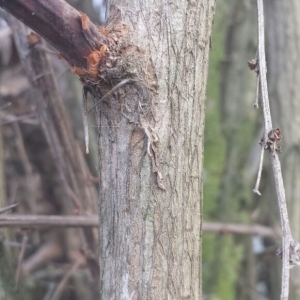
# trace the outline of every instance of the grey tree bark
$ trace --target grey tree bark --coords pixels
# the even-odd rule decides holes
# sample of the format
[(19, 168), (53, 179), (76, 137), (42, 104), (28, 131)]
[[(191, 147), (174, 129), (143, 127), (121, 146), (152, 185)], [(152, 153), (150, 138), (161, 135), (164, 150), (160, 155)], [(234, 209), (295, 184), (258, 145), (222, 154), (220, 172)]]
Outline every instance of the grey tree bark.
[(210, 38), (213, 14), (215, 7), (215, 0), (178, 2), (174, 1), (118, 1), (112, 0), (109, 4), (109, 20), (124, 24), (119, 29), (119, 33), (129, 32), (123, 47), (124, 61), (130, 81), (115, 90), (98, 108), (100, 175), (100, 239), (101, 299), (201, 299), (201, 237), (203, 138), (204, 106)]

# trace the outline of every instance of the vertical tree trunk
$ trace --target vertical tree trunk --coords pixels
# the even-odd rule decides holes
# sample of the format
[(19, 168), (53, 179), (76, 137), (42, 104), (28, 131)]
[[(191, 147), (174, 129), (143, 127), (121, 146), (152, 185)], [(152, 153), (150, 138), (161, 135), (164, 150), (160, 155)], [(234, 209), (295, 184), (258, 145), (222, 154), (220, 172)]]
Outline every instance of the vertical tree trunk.
[[(38, 31), (62, 52), (61, 58), (70, 63), (73, 72), (79, 75), (86, 91), (90, 91), (97, 102), (96, 108), (99, 132), (100, 218), (100, 267), (101, 299), (201, 299), (201, 241), (203, 141), (204, 107), (210, 37), (215, 0), (198, 1), (194, 0), (179, 3), (175, 1), (161, 2), (145, 1), (111, 0), (108, 5), (109, 23), (105, 29), (91, 25), (85, 15), (64, 8), (66, 2), (57, 0), (50, 3), (44, 0), (11, 2), (0, 0), (0, 5)], [(50, 26), (55, 20), (54, 25), (63, 23), (66, 30), (57, 31), (59, 26)]]
[[(299, 154), (300, 136), (299, 128), (300, 124), (300, 103), (299, 99), (300, 87), (300, 62), (298, 57), (300, 52), (299, 38), (300, 34), (300, 29), (298, 17), (300, 10), (299, 1), (295, 0), (283, 1), (285, 2), (269, 0), (266, 3), (266, 38), (269, 85), (272, 113), (274, 120), (274, 126), (281, 128), (283, 136), (282, 146), (283, 150), (281, 154), (282, 168), (288, 204), (292, 233), (296, 240), (300, 240), (300, 229), (299, 224), (300, 204), (299, 200), (300, 190), (300, 158)], [(291, 288), (290, 299), (300, 299), (300, 269), (295, 267), (292, 271), (291, 276)], [(269, 207), (276, 206), (274, 198), (270, 198)]]
[[(201, 299), (201, 240), (203, 139), (204, 107), (209, 47), (212, 21), (215, 4), (215, 0), (199, 1), (174, 2), (132, 1), (117, 1), (111, 0), (109, 6), (109, 20), (123, 25), (111, 30), (122, 35), (127, 31), (126, 44), (122, 46), (123, 60), (129, 80), (134, 73), (133, 79), (114, 91), (98, 108), (99, 116), (100, 228), (101, 299)], [(118, 76), (110, 72), (110, 76)]]

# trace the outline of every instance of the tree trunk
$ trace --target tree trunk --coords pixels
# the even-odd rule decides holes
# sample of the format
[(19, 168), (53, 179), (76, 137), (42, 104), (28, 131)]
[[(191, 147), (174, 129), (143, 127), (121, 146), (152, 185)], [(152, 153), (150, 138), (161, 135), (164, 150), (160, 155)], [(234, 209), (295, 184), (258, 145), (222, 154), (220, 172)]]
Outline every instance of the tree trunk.
[[(85, 92), (90, 91), (96, 102), (95, 107), (99, 129), (100, 223), (100, 299), (201, 299), (201, 242), (203, 142), (204, 108), (211, 29), (216, 0), (179, 2), (175, 1), (167, 2), (112, 0), (108, 4), (109, 23), (105, 29), (92, 26), (85, 16), (68, 9), (67, 34), (60, 34), (64, 45), (56, 45), (57, 24), (61, 22), (58, 15), (65, 11), (63, 1), (57, 0), (51, 3), (44, 0), (34, 1), (19, 0), (14, 2), (0, 0), (1, 5), (36, 29), (46, 28), (44, 20), (50, 17), (51, 28), (48, 40), (61, 51), (62, 57), (73, 67), (72, 71), (80, 76)], [(80, 40), (85, 43), (82, 49), (74, 47), (74, 57), (64, 46), (73, 44), (78, 46)], [(36, 24), (29, 13), (33, 6), (35, 10), (35, 18), (42, 26)], [(68, 38), (80, 32), (70, 43)], [(47, 39), (47, 31), (39, 32)], [(16, 6), (26, 7), (20, 12)], [(59, 20), (52, 24), (51, 20)]]
[(150, 1), (121, 1), (111, 1), (109, 6), (110, 20), (117, 18), (127, 27), (128, 33), (126, 43), (123, 47), (126, 59), (126, 66), (140, 83), (121, 86), (115, 94), (102, 104), (99, 120), (100, 192), (100, 239), (101, 299), (201, 299), (201, 241), (203, 137), (204, 106), (210, 34), (215, 1), (201, 1), (177, 2), (160, 4)]

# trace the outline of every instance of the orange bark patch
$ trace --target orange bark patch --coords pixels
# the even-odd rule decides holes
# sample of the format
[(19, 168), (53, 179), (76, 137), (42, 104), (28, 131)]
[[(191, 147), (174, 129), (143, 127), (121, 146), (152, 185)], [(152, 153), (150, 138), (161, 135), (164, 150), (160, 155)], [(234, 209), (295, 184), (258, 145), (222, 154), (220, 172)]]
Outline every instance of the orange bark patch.
[(86, 57), (87, 61), (88, 68), (87, 70), (82, 68), (76, 67), (75, 66), (71, 68), (72, 73), (73, 73), (80, 76), (85, 76), (85, 75), (90, 77), (95, 78), (98, 76), (99, 72), (99, 65), (102, 59), (105, 55), (107, 49), (107, 45), (103, 45), (98, 52), (98, 50), (93, 51)]
[(81, 17), (80, 15), (83, 30), (87, 30), (89, 27), (91, 22), (90, 21), (87, 15), (83, 13), (81, 13)]
[(88, 75), (88, 74), (87, 70), (86, 70), (82, 68), (76, 67), (72, 67), (71, 69), (72, 73), (77, 75), (80, 76)]
[(108, 46), (104, 45), (99, 49), (101, 50), (92, 51), (87, 58), (88, 65), (88, 69), (87, 71), (89, 76), (95, 78), (99, 73), (99, 65), (101, 60), (105, 55), (107, 48), (107, 47)]
[(108, 33), (106, 29), (104, 27), (100, 26), (98, 26), (98, 29), (101, 34), (106, 37), (107, 37)]

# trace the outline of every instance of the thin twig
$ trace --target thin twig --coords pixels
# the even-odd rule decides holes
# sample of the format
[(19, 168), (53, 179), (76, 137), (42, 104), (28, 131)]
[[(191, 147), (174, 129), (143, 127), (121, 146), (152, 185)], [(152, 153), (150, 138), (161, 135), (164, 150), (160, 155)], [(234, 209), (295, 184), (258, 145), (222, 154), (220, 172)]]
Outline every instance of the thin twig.
[(3, 110), (10, 106), (11, 106), (11, 102), (7, 102), (9, 103), (5, 103), (4, 105), (0, 106), (0, 110)]
[(25, 174), (30, 177), (31, 176), (33, 175), (33, 168), (27, 153), (23, 136), (21, 132), (20, 126), (19, 126), (18, 122), (16, 122), (12, 124), (15, 136), (15, 142), (18, 153), (23, 166), (25, 171)]
[(258, 109), (259, 107), (259, 86), (260, 84), (259, 73), (257, 73), (256, 78), (256, 94), (255, 99), (254, 108)]
[(93, 105), (93, 107), (89, 110), (87, 114), (89, 114), (96, 106), (102, 102), (107, 98), (114, 92), (122, 86), (130, 82), (137, 82), (137, 80), (129, 79), (125, 79), (123, 80), (115, 86), (107, 93), (100, 99), (97, 101), (95, 105)]
[(56, 283), (52, 282), (50, 282), (47, 289), (46, 293), (43, 299), (44, 300), (51, 300), (51, 296), (53, 293), (57, 285)]
[(78, 259), (80, 260), (75, 261), (71, 268), (65, 275), (57, 287), (54, 293), (51, 298), (53, 300), (59, 300), (62, 293), (65, 288), (67, 283), (70, 278), (77, 270), (82, 264), (82, 260)]
[(11, 205), (0, 209), (0, 214), (2, 214), (9, 210), (10, 210), (18, 206), (20, 204), (17, 203), (15, 204), (13, 204)]
[[(7, 216), (0, 216), (0, 227), (7, 227), (14, 228), (18, 227), (25, 228), (48, 228), (59, 227), (63, 228), (72, 227), (94, 227), (98, 228), (98, 215), (81, 216), (60, 216), (38, 215), (11, 215)], [(203, 228), (202, 228), (204, 232), (223, 232), (225, 233), (230, 232), (240, 234), (250, 234), (264, 236), (275, 236), (276, 232), (272, 228), (256, 224), (247, 225), (243, 224), (219, 223), (203, 222)]]
[(86, 149), (86, 154), (90, 153), (89, 152), (89, 134), (88, 127), (87, 110), (87, 90), (83, 88), (83, 92), (82, 107), (83, 120), (84, 130), (85, 141)]
[(8, 114), (0, 113), (1, 121), (0, 125), (4, 125), (16, 122), (21, 122), (26, 124), (37, 125), (38, 125), (38, 123), (37, 119), (33, 119), (35, 116), (36, 118), (36, 112), (33, 112), (19, 116), (16, 116)]
[(63, 216), (36, 215), (4, 215), (0, 217), (0, 227), (10, 227), (33, 228), (68, 227), (98, 227), (98, 215), (81, 216), (83, 215), (77, 216), (69, 216), (71, 215)]
[[(281, 219), (282, 237), (282, 265), (281, 300), (287, 300), (289, 293), (289, 284), (290, 268), (293, 264), (290, 262), (299, 261), (299, 258), (296, 252), (300, 244), (293, 240), (289, 224), (285, 193), (280, 163), (277, 151), (270, 151), (270, 153), (272, 166), (275, 182), (276, 191), (280, 214)], [(261, 98), (263, 110), (265, 130), (264, 137), (265, 146), (268, 140), (268, 134), (272, 129), (272, 123), (269, 103), (267, 82), (266, 73), (267, 72), (265, 56), (264, 18), (263, 0), (257, 0), (258, 14), (258, 49), (260, 82), (261, 94)]]
[[(4, 241), (3, 244), (8, 247), (15, 248), (20, 248), (22, 247), (22, 243), (20, 243), (12, 241)], [(27, 243), (27, 248), (32, 248), (32, 245), (28, 244)]]
[(26, 233), (24, 233), (23, 236), (21, 248), (19, 254), (18, 261), (18, 265), (16, 273), (16, 286), (17, 288), (18, 284), (22, 269), (22, 265), (25, 253), (27, 247), (28, 239), (28, 234)]
[(55, 261), (61, 257), (63, 253), (62, 246), (57, 243), (58, 242), (51, 241), (46, 243), (45, 243), (40, 247), (23, 262), (22, 266), (22, 270), (24, 274), (29, 274), (35, 269), (42, 265), (45, 265), (51, 261)]
[(212, 232), (223, 233), (225, 234), (230, 233), (248, 235), (254, 235), (268, 237), (276, 237), (277, 233), (275, 230), (270, 227), (265, 226), (257, 224), (237, 224), (210, 222), (203, 222), (202, 227), (203, 232), (207, 232), (214, 233)]
[(68, 184), (67, 182), (65, 185), (65, 188), (68, 194), (69, 195), (74, 207), (74, 211), (77, 211), (79, 214), (82, 210), (82, 206), (80, 201), (76, 194)]
[(18, 182), (12, 182), (11, 194), (10, 192), (10, 194), (8, 203), (14, 203), (15, 205), (16, 197), (18, 192), (19, 184)]
[(255, 186), (253, 190), (253, 192), (261, 196), (261, 194), (259, 190), (259, 186), (260, 184), (262, 171), (263, 167), (264, 153), (265, 151), (263, 142), (259, 143), (261, 144), (261, 152), (259, 164), (259, 168), (256, 182)]

